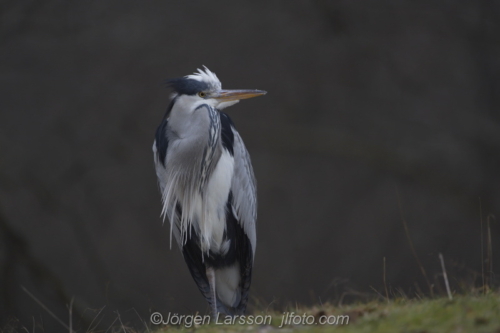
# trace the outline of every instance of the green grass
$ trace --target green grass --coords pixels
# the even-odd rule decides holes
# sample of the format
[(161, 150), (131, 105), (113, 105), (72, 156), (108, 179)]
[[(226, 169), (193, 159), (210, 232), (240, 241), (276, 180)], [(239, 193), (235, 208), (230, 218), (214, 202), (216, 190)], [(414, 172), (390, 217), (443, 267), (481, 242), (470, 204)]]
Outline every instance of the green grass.
[(155, 333), (197, 331), (195, 332), (247, 332), (252, 331), (269, 332), (273, 331), (294, 332), (327, 332), (331, 331), (347, 333), (352, 332), (382, 332), (386, 333), (397, 332), (427, 333), (438, 332), (477, 332), (500, 333), (500, 294), (492, 292), (486, 295), (476, 296), (469, 295), (463, 296), (455, 296), (452, 301), (446, 298), (413, 300), (401, 299), (388, 302), (372, 302), (339, 307), (327, 304), (320, 307), (292, 309), (298, 315), (312, 315), (317, 319), (323, 315), (349, 315), (349, 323), (342, 325), (287, 325), (282, 328), (278, 328), (281, 324), (283, 313), (266, 313), (262, 315), (272, 315), (271, 325), (219, 325), (213, 324), (186, 328), (182, 326), (165, 326), (156, 330), (151, 331)]

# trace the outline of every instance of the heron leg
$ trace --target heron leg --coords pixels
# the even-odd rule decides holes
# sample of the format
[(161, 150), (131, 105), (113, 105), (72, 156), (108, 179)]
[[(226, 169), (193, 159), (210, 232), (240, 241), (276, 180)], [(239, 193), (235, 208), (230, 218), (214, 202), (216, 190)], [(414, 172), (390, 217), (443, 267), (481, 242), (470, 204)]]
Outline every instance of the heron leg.
[(215, 279), (215, 270), (211, 267), (207, 267), (206, 269), (206, 273), (207, 277), (210, 287), (210, 291), (212, 299), (211, 306), (212, 313), (212, 317), (215, 319), (216, 318), (218, 314), (217, 307), (217, 303)]

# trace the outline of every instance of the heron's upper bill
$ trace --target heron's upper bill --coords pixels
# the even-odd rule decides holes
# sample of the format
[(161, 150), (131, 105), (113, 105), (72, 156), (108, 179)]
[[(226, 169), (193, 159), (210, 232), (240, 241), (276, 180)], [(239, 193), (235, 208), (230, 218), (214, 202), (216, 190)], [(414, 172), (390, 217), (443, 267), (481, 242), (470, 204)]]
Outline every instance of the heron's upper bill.
[(212, 97), (214, 98), (221, 102), (236, 101), (238, 100), (247, 99), (264, 95), (268, 92), (260, 90), (259, 90), (220, 90)]

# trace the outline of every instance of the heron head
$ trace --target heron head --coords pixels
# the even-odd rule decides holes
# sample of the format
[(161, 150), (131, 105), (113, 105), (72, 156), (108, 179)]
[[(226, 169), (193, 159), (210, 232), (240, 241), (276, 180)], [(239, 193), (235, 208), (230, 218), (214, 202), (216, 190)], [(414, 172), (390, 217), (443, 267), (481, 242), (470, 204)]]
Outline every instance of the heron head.
[(239, 102), (239, 100), (255, 97), (266, 94), (266, 92), (261, 90), (223, 90), (220, 82), (215, 73), (211, 72), (205, 65), (203, 69), (198, 69), (198, 71), (191, 75), (176, 79), (169, 80), (168, 83), (174, 91), (174, 96), (187, 96), (194, 107), (203, 104), (208, 104), (220, 110), (235, 104)]

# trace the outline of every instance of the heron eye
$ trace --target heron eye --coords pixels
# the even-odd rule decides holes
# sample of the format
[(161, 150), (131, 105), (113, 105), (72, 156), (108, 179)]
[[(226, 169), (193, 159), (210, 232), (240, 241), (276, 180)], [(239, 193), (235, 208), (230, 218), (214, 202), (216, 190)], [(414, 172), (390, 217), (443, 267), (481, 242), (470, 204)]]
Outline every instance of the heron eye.
[(204, 92), (199, 92), (198, 95), (199, 97), (204, 98), (206, 97), (206, 93)]

